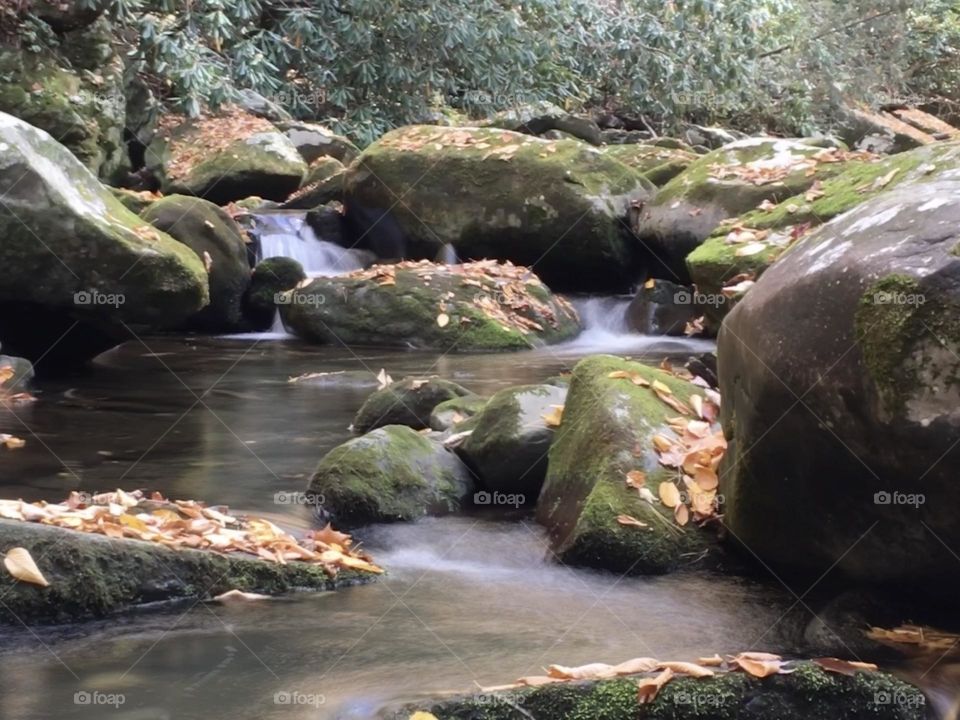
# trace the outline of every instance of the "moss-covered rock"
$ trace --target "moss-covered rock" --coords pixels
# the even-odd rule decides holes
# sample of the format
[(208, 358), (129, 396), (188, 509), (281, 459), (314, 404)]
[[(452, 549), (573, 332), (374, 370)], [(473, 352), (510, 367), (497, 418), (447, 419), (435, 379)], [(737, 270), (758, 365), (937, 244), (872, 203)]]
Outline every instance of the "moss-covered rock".
[[(709, 548), (708, 534), (693, 526), (679, 527), (666, 507), (649, 503), (625, 482), (626, 474), (634, 469), (647, 472), (647, 485), (655, 489), (662, 480), (673, 479), (674, 473), (660, 466), (651, 440), (655, 434), (672, 435), (665, 418), (675, 415), (649, 388), (640, 387), (627, 380), (608, 377), (616, 370), (639, 374), (650, 382), (657, 380), (667, 385), (679, 399), (686, 401), (697, 388), (660, 370), (602, 354), (585, 359), (574, 367), (561, 424), (550, 450), (546, 479), (537, 504), (537, 520), (549, 530), (553, 552), (564, 562), (638, 574), (666, 573), (680, 565), (685, 555)], [(616, 518), (625, 513), (647, 524), (646, 528), (620, 525)]]
[(254, 269), (247, 292), (243, 300), (243, 313), (249, 326), (255, 330), (266, 330), (271, 327), (277, 314), (277, 302), (279, 295), (298, 286), (307, 277), (300, 262), (286, 257), (274, 257), (262, 260)]
[(851, 676), (828, 673), (812, 663), (799, 663), (793, 673), (758, 679), (741, 672), (732, 672), (701, 679), (678, 677), (669, 682), (651, 703), (638, 704), (636, 678), (552, 684), (539, 687), (470, 695), (436, 702), (420, 702), (390, 716), (391, 720), (406, 720), (417, 710), (430, 712), (439, 720), (525, 720), (533, 717), (539, 720), (813, 720), (923, 720), (926, 716), (926, 699), (920, 690), (888, 674), (879, 672), (858, 672)]
[(103, 616), (146, 603), (176, 600), (205, 600), (232, 589), (273, 594), (305, 589), (326, 590), (370, 580), (372, 575), (342, 570), (336, 578), (330, 578), (321, 566), (294, 562), (282, 565), (239, 554), (226, 554), (182, 548), (175, 549), (156, 543), (127, 539), (116, 539), (34, 523), (0, 520), (0, 555), (15, 547), (24, 547), (35, 560), (50, 586), (44, 587), (10, 580), (6, 582), (0, 620), (10, 624), (63, 623)]
[(251, 269), (248, 263), (245, 241), (238, 225), (224, 210), (203, 199), (179, 195), (171, 195), (151, 204), (140, 216), (146, 221), (189, 247), (207, 267), (210, 299), (209, 305), (187, 321), (189, 327), (209, 332), (228, 332), (243, 329), (242, 299), (250, 283)]
[(437, 431), (443, 432), (457, 428), (467, 421), (476, 416), (485, 406), (488, 398), (472, 394), (453, 398), (437, 404), (430, 413), (429, 424), (430, 428)]
[(126, 208), (135, 214), (139, 215), (152, 204), (162, 197), (158, 194), (148, 191), (138, 191), (122, 188), (110, 187), (109, 190)]
[(0, 337), (5, 351), (36, 361), (42, 357), (42, 367), (75, 366), (130, 337), (130, 333), (175, 327), (208, 303), (207, 281), (202, 262), (187, 247), (154, 228), (126, 209), (70, 152), (44, 132), (0, 112), (0, 238)]
[(380, 428), (334, 448), (321, 460), (309, 482), (309, 491), (317, 496), (321, 514), (344, 526), (355, 526), (368, 523), (414, 520), (425, 515), (439, 515), (456, 512), (473, 491), (472, 477), (466, 466), (440, 443), (405, 426), (395, 425)]
[(665, 184), (682, 172), (692, 163), (698, 159), (697, 155), (688, 151), (643, 144), (623, 144), (606, 146), (601, 149), (603, 153), (636, 170), (642, 174), (655, 185), (659, 187)]
[(960, 585), (960, 567), (949, 548), (960, 546), (960, 529), (955, 521), (956, 477), (960, 464), (956, 428), (960, 418), (960, 264), (956, 256), (960, 233), (960, 170), (953, 169), (917, 183), (903, 184), (834, 219), (794, 245), (767, 271), (723, 323), (718, 349), (725, 432), (730, 444), (720, 475), (730, 533), (777, 572), (816, 577), (832, 564), (831, 576), (940, 592)]
[(460, 455), (475, 473), (486, 490), (524, 496), (526, 502), (534, 503), (539, 494), (547, 471), (547, 454), (555, 435), (555, 428), (547, 421), (547, 417), (563, 407), (567, 393), (566, 389), (550, 385), (530, 385), (504, 389), (493, 395), (471, 425), (472, 433), (458, 449)]
[(338, 135), (320, 124), (296, 121), (276, 122), (276, 127), (283, 132), (308, 164), (312, 164), (321, 157), (328, 157), (338, 160), (344, 165), (348, 165), (360, 154), (360, 150), (354, 143), (344, 136)]
[(207, 116), (198, 119), (168, 118), (146, 151), (146, 164), (158, 179), (165, 195), (175, 193), (198, 196), (220, 205), (255, 195), (271, 200), (282, 201), (299, 188), (307, 171), (307, 166), (295, 147), (282, 132), (265, 120), (233, 109), (217, 116)]
[(353, 421), (353, 427), (356, 432), (363, 433), (387, 425), (404, 425), (416, 429), (424, 429), (429, 427), (431, 414), (434, 408), (442, 402), (471, 395), (470, 391), (457, 383), (437, 377), (420, 378), (416, 377), (407, 377), (374, 392), (364, 403), (358, 411)]
[(461, 259), (497, 258), (532, 267), (553, 288), (563, 290), (610, 290), (631, 284), (636, 278), (637, 249), (624, 224), (631, 203), (650, 197), (654, 186), (641, 174), (597, 149), (576, 141), (549, 141), (504, 130), (415, 126), (390, 132), (367, 149), (347, 171), (345, 194), (347, 216), (374, 251), (378, 236), (394, 230), (404, 242), (407, 256), (433, 258), (444, 244), (452, 244)]
[(334, 158), (324, 156), (317, 159), (310, 166), (302, 187), (292, 195), (288, 199), (281, 207), (288, 209), (303, 209), (310, 210), (334, 201), (342, 201), (344, 180), (346, 171), (343, 164)]
[(295, 291), (281, 307), (281, 316), (287, 328), (299, 337), (312, 342), (354, 345), (376, 345), (427, 348), (451, 352), (520, 350), (573, 338), (581, 330), (576, 313), (567, 302), (554, 295), (531, 273), (526, 273), (521, 281), (511, 281), (514, 291), (509, 296), (501, 290), (502, 278), (490, 273), (508, 272), (516, 276), (518, 269), (511, 266), (492, 267), (488, 264), (449, 266), (424, 262), (394, 266), (375, 266), (370, 269), (330, 278), (320, 278)]
[[(721, 224), (686, 260), (690, 275), (700, 293), (719, 297), (724, 286), (735, 277), (743, 275), (758, 277), (800, 236), (812, 229), (900, 184), (922, 181), (932, 175), (960, 166), (960, 141), (925, 146), (911, 151), (891, 156), (851, 161), (845, 164), (839, 174), (824, 180), (809, 200), (804, 192), (782, 201), (771, 209), (755, 208), (732, 220)], [(738, 255), (745, 242), (731, 242), (740, 236), (730, 233), (736, 226), (770, 233), (763, 240), (767, 247), (756, 254)], [(703, 308), (709, 318), (718, 324), (739, 300), (739, 295), (726, 302)]]
[(64, 145), (91, 171), (105, 179), (114, 178), (127, 162), (123, 133), (125, 117), (125, 102), (123, 90), (123, 59), (112, 44), (112, 31), (105, 19), (64, 34), (56, 53), (51, 50), (38, 53), (0, 46), (0, 109), (46, 131), (56, 140)]
[(807, 189), (817, 180), (829, 177), (836, 173), (841, 163), (816, 163), (810, 159), (823, 152), (825, 148), (800, 140), (765, 138), (747, 138), (733, 143), (701, 157), (660, 189), (651, 201), (638, 210), (634, 229), (653, 257), (653, 272), (663, 278), (682, 283), (690, 282), (685, 260), (716, 228), (722, 220), (735, 217), (755, 208), (763, 202), (785, 200)]

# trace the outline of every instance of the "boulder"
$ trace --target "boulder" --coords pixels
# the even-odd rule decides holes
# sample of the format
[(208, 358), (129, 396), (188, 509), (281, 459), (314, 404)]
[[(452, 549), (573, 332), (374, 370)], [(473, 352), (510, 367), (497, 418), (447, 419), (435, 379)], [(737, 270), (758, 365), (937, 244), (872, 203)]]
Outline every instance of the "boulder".
[(292, 562), (283, 565), (240, 554), (227, 555), (209, 551), (168, 547), (159, 543), (130, 539), (117, 540), (103, 535), (75, 531), (36, 523), (0, 519), (0, 555), (15, 547), (25, 548), (34, 559), (50, 586), (44, 587), (23, 582), (8, 582), (0, 614), (0, 622), (15, 625), (39, 623), (66, 623), (106, 616), (141, 605), (161, 601), (190, 600), (197, 603), (231, 590), (275, 594), (307, 588), (324, 591), (368, 581), (374, 575), (342, 569), (334, 579), (320, 565)]
[(552, 295), (534, 274), (522, 268), (490, 262), (450, 266), (425, 262), (381, 265), (335, 277), (319, 278), (293, 292), (281, 305), (281, 316), (286, 327), (300, 338), (319, 343), (426, 348), (459, 352), (526, 349), (570, 339), (581, 329), (575, 310), (562, 298)]
[[(611, 373), (634, 373), (649, 383), (660, 381), (685, 403), (697, 388), (665, 372), (603, 354), (583, 359), (573, 370), (561, 425), (550, 449), (545, 483), (537, 501), (536, 520), (547, 528), (553, 553), (563, 562), (634, 574), (655, 574), (668, 572), (680, 565), (688, 553), (697, 554), (709, 546), (705, 532), (691, 525), (681, 527), (675, 524), (672, 513), (658, 503), (650, 504), (625, 482), (627, 473), (636, 470), (647, 473), (646, 485), (655, 492), (661, 481), (672, 480), (676, 473), (660, 466), (653, 444), (654, 435), (672, 436), (665, 419), (676, 415), (647, 387), (639, 387), (628, 379), (610, 378)], [(619, 515), (627, 515), (645, 523), (646, 527), (625, 526), (616, 521)]]
[(294, 121), (276, 123), (276, 127), (283, 132), (300, 153), (305, 162), (312, 164), (320, 157), (330, 157), (339, 161), (345, 165), (349, 165), (360, 153), (360, 149), (346, 137), (337, 134), (319, 124)]
[[(700, 293), (690, 288), (665, 280), (649, 280), (637, 293), (626, 310), (626, 321), (630, 329), (643, 334), (658, 335), (683, 336), (687, 325), (701, 314), (699, 305)], [(726, 300), (721, 294), (720, 299)]]
[(158, 194), (148, 191), (136, 191), (124, 188), (109, 187), (110, 192), (129, 210), (135, 214), (139, 215), (151, 205), (162, 197)]
[(682, 172), (697, 159), (696, 155), (688, 151), (641, 144), (623, 144), (607, 146), (601, 149), (604, 154), (619, 161), (643, 174), (650, 182), (659, 187), (665, 184)]
[(202, 262), (187, 247), (154, 228), (126, 209), (70, 152), (44, 132), (0, 112), (0, 238), (0, 339), (6, 352), (38, 363), (38, 370), (77, 366), (137, 333), (178, 326), (208, 303), (207, 279)]
[[(523, 717), (544, 720), (793, 720), (825, 719), (922, 720), (926, 717), (926, 698), (921, 690), (887, 673), (859, 672), (849, 675), (828, 672), (811, 662), (798, 662), (792, 672), (760, 679), (743, 672), (719, 672), (714, 676), (700, 679), (678, 675), (663, 687), (650, 702), (638, 704), (638, 676), (598, 681), (565, 682), (503, 690), (481, 691), (459, 697), (420, 701), (386, 717), (390, 720), (406, 720), (429, 714), (439, 720), (518, 720)], [(645, 676), (651, 678), (659, 674), (659, 670)]]
[(455, 382), (436, 377), (419, 378), (415, 377), (408, 377), (378, 390), (367, 399), (358, 411), (352, 423), (355, 432), (362, 433), (387, 425), (404, 425), (418, 430), (428, 428), (432, 411), (440, 402), (472, 395), (470, 391)]
[(460, 455), (477, 476), (481, 486), (489, 491), (523, 496), (522, 504), (535, 502), (543, 484), (547, 468), (547, 455), (555, 435), (555, 426), (546, 419), (564, 406), (567, 389), (549, 385), (529, 385), (504, 389), (493, 395), (471, 424), (472, 433), (458, 449)]
[(293, 117), (283, 107), (280, 103), (276, 102), (248, 88), (239, 90), (237, 102), (246, 112), (274, 123), (285, 122), (293, 122)]
[(264, 119), (236, 110), (229, 110), (220, 115), (197, 118), (167, 117), (146, 152), (146, 165), (158, 179), (163, 194), (181, 194), (199, 196), (221, 206), (254, 195), (270, 200), (282, 201), (299, 188), (307, 170), (306, 164), (295, 147), (285, 135)]
[(272, 326), (277, 314), (277, 301), (279, 296), (286, 291), (296, 288), (307, 277), (302, 266), (297, 260), (285, 257), (271, 257), (263, 260), (254, 268), (246, 294), (243, 300), (243, 312), (248, 324), (255, 330), (267, 330)]
[(141, 215), (143, 219), (193, 250), (206, 267), (209, 285), (210, 304), (187, 322), (189, 327), (207, 332), (227, 332), (243, 329), (242, 300), (252, 278), (243, 234), (230, 215), (216, 205), (199, 198), (172, 194), (151, 204)]
[[(63, 144), (92, 172), (106, 179), (115, 178), (128, 163), (123, 135), (126, 109), (123, 82), (124, 65), (122, 56), (112, 44), (113, 34), (107, 20), (99, 20), (91, 26), (69, 32), (62, 37), (57, 53), (47, 50), (36, 53), (0, 45), (0, 112), (6, 112), (48, 132), (55, 140)], [(63, 18), (82, 16), (84, 12), (63, 8)], [(53, 10), (65, 3), (47, 3)]]
[(940, 592), (960, 586), (960, 565), (953, 554), (960, 545), (960, 531), (954, 512), (960, 456), (957, 440), (960, 400), (956, 379), (960, 374), (960, 261), (960, 170), (947, 170), (924, 181), (899, 186), (838, 217), (796, 244), (772, 266), (726, 319), (720, 333), (718, 349), (724, 429), (730, 444), (721, 475), (729, 535), (780, 575), (817, 578), (829, 567), (832, 578)]
[(719, 226), (686, 260), (689, 273), (700, 295), (713, 299), (726, 297), (726, 301), (701, 303), (701, 310), (717, 326), (750, 287), (750, 280), (755, 280), (792, 244), (818, 226), (900, 184), (921, 181), (935, 173), (960, 166), (960, 141), (938, 143), (888, 157), (864, 156), (846, 162), (835, 176), (827, 178), (808, 190), (775, 204), (753, 209)]
[(686, 285), (690, 282), (685, 260), (726, 218), (735, 217), (755, 208), (764, 201), (779, 202), (806, 190), (815, 182), (836, 173), (838, 152), (801, 141), (758, 137), (738, 141), (701, 157), (660, 189), (652, 200), (638, 209), (635, 215), (635, 231), (650, 254), (651, 274)]
[(612, 290), (630, 285), (636, 279), (638, 247), (624, 224), (630, 205), (652, 195), (653, 184), (636, 171), (600, 151), (576, 141), (550, 141), (507, 131), (489, 129), (416, 126), (392, 131), (366, 149), (348, 170), (345, 180), (345, 209), (358, 237), (382, 257), (377, 244), (388, 244), (405, 257), (432, 258), (449, 243), (464, 260), (495, 258), (529, 266), (556, 290)]
[(309, 482), (309, 491), (317, 496), (319, 513), (326, 519), (335, 519), (339, 525), (350, 526), (379, 522), (408, 521), (427, 515), (440, 515), (458, 511), (473, 491), (472, 477), (466, 466), (440, 443), (405, 426), (386, 426), (349, 441), (331, 450), (320, 462)]
[(301, 188), (290, 196), (281, 206), (285, 209), (299, 209), (310, 210), (334, 201), (342, 201), (343, 191), (343, 183), (345, 176), (345, 168), (341, 162), (333, 158), (327, 157), (320, 157), (310, 165), (307, 176)]
[(433, 430), (443, 432), (462, 428), (463, 424), (475, 417), (483, 408), (486, 404), (488, 398), (480, 396), (471, 394), (446, 400), (436, 405), (430, 413), (429, 426)]
[(551, 131), (558, 131), (598, 147), (603, 142), (600, 128), (592, 118), (572, 114), (549, 102), (541, 102), (501, 111), (480, 125), (484, 127), (498, 128), (531, 135), (543, 135)]

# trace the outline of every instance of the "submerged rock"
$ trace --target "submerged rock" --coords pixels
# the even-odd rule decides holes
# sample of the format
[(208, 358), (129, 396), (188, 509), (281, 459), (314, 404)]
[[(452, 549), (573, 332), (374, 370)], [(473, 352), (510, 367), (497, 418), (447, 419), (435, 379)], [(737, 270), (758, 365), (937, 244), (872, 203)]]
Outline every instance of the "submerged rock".
[(676, 677), (664, 686), (651, 703), (638, 704), (637, 678), (557, 683), (513, 690), (484, 692), (433, 702), (421, 701), (395, 714), (386, 714), (388, 720), (408, 720), (416, 710), (427, 711), (440, 720), (520, 720), (531, 717), (541, 720), (795, 720), (827, 719), (922, 720), (926, 717), (926, 699), (920, 690), (888, 674), (879, 672), (858, 672), (850, 676), (827, 672), (812, 663), (799, 663), (794, 672), (759, 679), (742, 672), (721, 673), (707, 678)]
[(472, 477), (466, 466), (440, 443), (405, 426), (393, 425), (380, 428), (336, 447), (321, 460), (309, 482), (309, 491), (317, 496), (318, 510), (325, 518), (335, 519), (338, 524), (349, 527), (370, 523), (413, 520), (426, 515), (442, 515), (458, 511), (473, 491)]
[(353, 427), (356, 432), (362, 433), (387, 425), (405, 425), (414, 429), (424, 429), (429, 427), (431, 414), (434, 408), (442, 402), (471, 395), (470, 391), (455, 382), (435, 377), (422, 378), (408, 377), (376, 391), (367, 399), (358, 411), (353, 422)]
[(452, 245), (461, 259), (495, 258), (529, 266), (548, 284), (558, 290), (612, 290), (635, 281), (637, 247), (624, 224), (631, 203), (650, 197), (654, 187), (643, 175), (596, 149), (573, 140), (549, 141), (504, 130), (415, 126), (392, 131), (366, 149), (346, 173), (345, 198), (348, 217), (375, 252), (378, 239), (389, 234), (397, 235), (389, 241), (407, 257), (434, 257), (445, 244)]
[(176, 600), (202, 601), (231, 590), (276, 594), (300, 589), (329, 590), (373, 579), (370, 574), (344, 570), (331, 579), (321, 565), (294, 561), (284, 565), (238, 554), (229, 555), (185, 548), (171, 548), (158, 543), (129, 539), (118, 540), (101, 535), (76, 531), (34, 523), (0, 519), (0, 555), (15, 547), (25, 548), (36, 561), (49, 585), (45, 587), (21, 582), (7, 582), (0, 614), (0, 621), (11, 624), (64, 623), (104, 616), (147, 603)]
[[(588, 358), (575, 365), (560, 428), (550, 450), (546, 478), (537, 503), (537, 520), (549, 531), (553, 553), (563, 562), (635, 574), (667, 573), (682, 563), (684, 557), (700, 553), (710, 546), (707, 533), (691, 525), (677, 526), (670, 511), (659, 503), (649, 503), (625, 483), (627, 473), (639, 469), (647, 474), (646, 486), (655, 493), (661, 481), (673, 478), (676, 473), (660, 466), (653, 445), (654, 434), (672, 436), (665, 419), (677, 415), (645, 387), (639, 387), (628, 380), (608, 377), (613, 372), (635, 373), (648, 382), (660, 381), (684, 402), (697, 388), (662, 371), (614, 357), (601, 355)], [(616, 521), (619, 515), (627, 515), (645, 523), (646, 527), (625, 526)]]
[(177, 195), (171, 195), (152, 203), (140, 216), (155, 227), (173, 237), (191, 249), (206, 266), (209, 285), (210, 304), (187, 322), (189, 327), (210, 332), (225, 332), (238, 331), (244, 327), (241, 305), (243, 297), (250, 283), (251, 273), (243, 234), (231, 216), (215, 205), (200, 198)]
[(935, 591), (960, 586), (960, 569), (952, 550), (960, 545), (960, 530), (953, 510), (957, 497), (956, 478), (960, 463), (956, 429), (960, 423), (960, 261), (960, 170), (947, 171), (936, 179), (900, 186), (838, 217), (802, 240), (772, 266), (723, 323), (718, 350), (725, 433), (730, 441), (721, 476), (730, 535), (777, 572), (817, 577), (829, 566), (833, 577)]
[(146, 223), (126, 209), (70, 152), (46, 133), (8, 115), (0, 114), (0, 238), (0, 338), (7, 353), (23, 356), (49, 369), (77, 366), (139, 332), (179, 326), (208, 302), (207, 277), (202, 263), (190, 249)]
[(240, 112), (233, 111), (219, 116), (208, 116), (196, 119), (170, 118), (147, 149), (146, 164), (159, 180), (163, 192), (198, 196), (220, 205), (255, 195), (269, 200), (282, 201), (299, 188), (307, 170), (307, 165), (288, 138), (266, 120)]
[(525, 496), (523, 502), (533, 504), (540, 492), (547, 471), (547, 455), (555, 435), (555, 428), (546, 419), (552, 415), (558, 415), (564, 404), (567, 390), (553, 385), (530, 385), (508, 388), (493, 395), (471, 424), (472, 433), (458, 449), (459, 454), (477, 475), (485, 490)]
[(246, 294), (243, 299), (243, 312), (247, 322), (254, 330), (267, 330), (272, 326), (278, 312), (278, 300), (281, 294), (298, 286), (307, 277), (300, 262), (286, 257), (271, 257), (263, 260), (254, 268)]
[(477, 263), (450, 266), (426, 262), (383, 265), (335, 277), (317, 279), (286, 297), (280, 311), (285, 325), (293, 334), (312, 342), (354, 345), (376, 345), (426, 348), (458, 352), (526, 349), (572, 338), (581, 330), (575, 310), (566, 301), (550, 292), (531, 271), (507, 264)]

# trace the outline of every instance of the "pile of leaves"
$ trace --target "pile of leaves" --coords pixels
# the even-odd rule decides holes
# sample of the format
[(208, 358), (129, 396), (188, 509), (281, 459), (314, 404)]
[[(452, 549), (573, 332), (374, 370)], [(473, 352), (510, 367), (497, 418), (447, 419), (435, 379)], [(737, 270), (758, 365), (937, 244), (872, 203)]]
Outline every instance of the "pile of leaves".
[[(616, 665), (593, 663), (576, 667), (548, 665), (545, 675), (520, 678), (513, 684), (484, 688), (482, 692), (493, 692), (565, 682), (589, 680), (605, 680), (644, 673), (658, 673), (641, 679), (637, 681), (638, 703), (643, 704), (652, 702), (663, 687), (676, 677), (708, 678), (724, 672), (743, 672), (760, 679), (774, 675), (794, 673), (799, 661), (787, 661), (778, 655), (760, 652), (743, 652), (725, 659), (718, 655), (700, 658), (696, 662), (666, 661), (645, 657), (635, 658)], [(878, 670), (877, 666), (869, 663), (847, 661), (834, 658), (819, 658), (811, 661), (827, 672), (850, 675), (860, 672), (873, 672)]]
[(799, 156), (789, 155), (782, 159), (776, 158), (766, 158), (738, 164), (720, 163), (711, 166), (709, 176), (722, 180), (731, 177), (757, 186), (761, 186), (778, 182), (797, 172), (803, 171), (808, 178), (817, 174), (819, 164), (835, 164), (855, 160), (874, 161), (878, 159), (877, 155), (863, 151), (848, 151), (837, 148), (825, 148), (809, 156)]
[(321, 530), (311, 531), (300, 541), (266, 519), (249, 516), (231, 516), (226, 506), (210, 507), (196, 500), (167, 500), (155, 492), (148, 497), (140, 490), (129, 493), (119, 490), (87, 497), (73, 491), (65, 502), (54, 504), (44, 502), (30, 503), (19, 500), (0, 500), (0, 518), (30, 522), (120, 539), (125, 538), (157, 543), (172, 548), (186, 548), (224, 553), (242, 553), (275, 563), (304, 562), (321, 566), (332, 577), (343, 568), (378, 574), (382, 572), (365, 553), (353, 546), (349, 535), (335, 531), (329, 524)]
[[(423, 286), (430, 287), (432, 282), (440, 277), (453, 279), (472, 296), (465, 300), (463, 294), (450, 290), (442, 296), (437, 307), (436, 323), (441, 329), (451, 322), (450, 314), (457, 303), (469, 303), (487, 317), (508, 330), (514, 330), (524, 335), (545, 330), (541, 320), (556, 328), (560, 325), (557, 312), (572, 320), (578, 320), (577, 312), (568, 301), (559, 296), (552, 296), (552, 302), (544, 302), (530, 292), (529, 286), (542, 286), (540, 279), (530, 270), (507, 261), (486, 260), (452, 265), (439, 264), (424, 260), (384, 265), (375, 265), (367, 269), (354, 272), (341, 277), (374, 281), (381, 286), (395, 286), (398, 272), (408, 273)], [(460, 323), (469, 322), (470, 318), (461, 316)]]

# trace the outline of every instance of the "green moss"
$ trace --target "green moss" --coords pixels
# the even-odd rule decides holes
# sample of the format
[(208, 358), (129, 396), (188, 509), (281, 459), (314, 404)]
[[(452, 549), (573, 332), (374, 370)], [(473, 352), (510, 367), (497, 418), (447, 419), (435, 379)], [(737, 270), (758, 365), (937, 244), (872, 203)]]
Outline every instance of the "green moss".
[(358, 411), (352, 424), (356, 432), (364, 432), (387, 425), (404, 425), (417, 429), (423, 429), (429, 427), (431, 412), (442, 402), (471, 395), (470, 391), (457, 383), (439, 378), (423, 378), (409, 377), (372, 393)]

